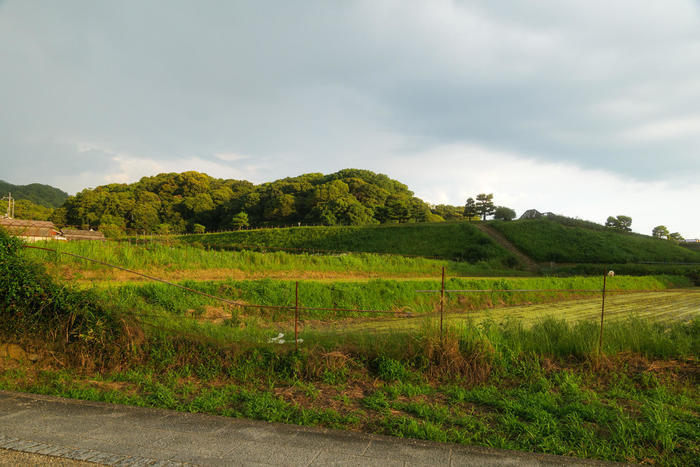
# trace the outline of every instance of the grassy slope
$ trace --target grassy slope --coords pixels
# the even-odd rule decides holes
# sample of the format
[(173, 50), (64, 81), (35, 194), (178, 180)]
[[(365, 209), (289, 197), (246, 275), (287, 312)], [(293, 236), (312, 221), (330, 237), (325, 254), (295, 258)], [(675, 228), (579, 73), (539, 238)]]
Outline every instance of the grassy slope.
[(514, 265), (515, 261), (511, 254), (473, 226), (466, 223), (422, 223), (393, 225), (330, 227), (308, 227), (253, 230), (214, 234), (190, 235), (178, 237), (186, 242), (222, 247), (235, 247), (243, 245), (267, 247), (385, 253), (434, 257), (472, 262), (483, 261)]
[(681, 244), (681, 246), (695, 252), (700, 252), (700, 242), (696, 242), (694, 243), (687, 243)]
[[(297, 254), (280, 251), (266, 253), (251, 251), (222, 251), (197, 248), (186, 243), (171, 245), (154, 242), (136, 245), (123, 242), (40, 242), (37, 246), (55, 249), (166, 278), (217, 278), (216, 272), (220, 273), (221, 278), (248, 278), (275, 277), (302, 278), (311, 276), (318, 277), (437, 277), (444, 266), (448, 275), (470, 276), (479, 275), (511, 275), (524, 273), (489, 263), (468, 263), (437, 259), (366, 253), (330, 255)], [(23, 254), (27, 257), (45, 262), (51, 272), (69, 273), (76, 279), (132, 280), (136, 277), (106, 267), (69, 256), (56, 257), (54, 253), (38, 250), (26, 249)]]
[(584, 227), (566, 226), (551, 220), (539, 219), (508, 222), (495, 221), (490, 224), (522, 251), (537, 261), (551, 261), (565, 263), (620, 263), (651, 262), (687, 262), (700, 263), (700, 254), (667, 241), (652, 238), (638, 234), (589, 229)]

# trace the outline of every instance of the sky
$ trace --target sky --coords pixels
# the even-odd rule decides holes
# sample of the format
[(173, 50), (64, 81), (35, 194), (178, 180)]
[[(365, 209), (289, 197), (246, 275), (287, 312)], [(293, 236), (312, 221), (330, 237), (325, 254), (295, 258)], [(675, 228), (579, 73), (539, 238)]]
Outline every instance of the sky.
[(72, 193), (107, 183), (125, 183), (162, 172), (196, 170), (220, 178), (246, 179), (258, 183), (310, 172), (330, 173), (345, 168), (361, 168), (383, 173), (401, 181), (428, 203), (463, 205), (467, 197), (492, 192), (496, 204), (510, 206), (519, 214), (530, 207), (603, 223), (610, 214), (633, 217), (632, 230), (647, 234), (660, 223), (688, 238), (700, 237), (700, 0), (449, 1), (445, 0), (292, 1), (190, 1), (164, 0), (104, 2), (0, 0), (0, 179), (16, 184), (47, 183)]

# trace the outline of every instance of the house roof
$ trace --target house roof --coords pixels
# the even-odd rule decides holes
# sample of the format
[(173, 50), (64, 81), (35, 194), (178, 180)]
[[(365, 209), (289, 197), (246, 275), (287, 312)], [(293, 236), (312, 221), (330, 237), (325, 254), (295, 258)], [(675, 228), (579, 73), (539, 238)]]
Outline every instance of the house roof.
[(26, 237), (43, 237), (50, 238), (61, 233), (59, 231), (52, 222), (46, 221), (41, 221), (17, 219), (0, 218), (0, 227), (4, 228), (9, 232), (14, 235)]
[(101, 231), (96, 231), (90, 230), (70, 229), (63, 229), (62, 232), (65, 238), (69, 240), (73, 239), (75, 240), (80, 239), (101, 240), (105, 238)]

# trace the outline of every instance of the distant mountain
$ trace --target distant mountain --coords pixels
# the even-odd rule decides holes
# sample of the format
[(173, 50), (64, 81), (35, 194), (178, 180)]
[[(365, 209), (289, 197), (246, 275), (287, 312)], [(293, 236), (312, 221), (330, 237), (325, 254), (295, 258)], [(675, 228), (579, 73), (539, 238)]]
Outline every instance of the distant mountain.
[(62, 205), (68, 197), (67, 193), (57, 188), (51, 186), (36, 183), (25, 185), (14, 185), (4, 181), (0, 180), (0, 198), (6, 196), (11, 191), (12, 197), (18, 200), (23, 199), (28, 200), (39, 205), (50, 208), (56, 208)]

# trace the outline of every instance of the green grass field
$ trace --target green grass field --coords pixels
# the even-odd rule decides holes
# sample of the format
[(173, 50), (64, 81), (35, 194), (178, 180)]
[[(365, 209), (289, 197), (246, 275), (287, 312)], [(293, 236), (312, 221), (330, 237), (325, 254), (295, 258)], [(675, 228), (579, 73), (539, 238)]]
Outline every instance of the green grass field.
[(637, 234), (564, 225), (556, 221), (544, 219), (504, 222), (494, 221), (489, 224), (500, 232), (519, 249), (536, 261), (566, 263), (629, 263), (652, 262), (685, 262), (700, 263), (700, 253), (681, 247), (674, 243)]
[[(428, 313), (437, 310), (438, 293), (423, 293), (417, 291), (441, 289), (440, 279), (375, 279), (356, 281), (329, 281), (305, 280), (299, 282), (300, 305), (308, 307), (377, 310), (411, 313)], [(602, 279), (598, 277), (581, 277), (551, 278), (448, 278), (445, 284), (446, 290), (494, 290), (486, 293), (447, 293), (445, 303), (447, 310), (464, 311), (525, 304), (553, 302), (598, 294), (602, 288)], [(177, 315), (183, 315), (189, 310), (200, 312), (206, 307), (219, 305), (218, 301), (159, 283), (129, 283), (112, 286), (106, 284), (95, 291), (107, 300), (133, 310), (166, 310)], [(292, 306), (295, 300), (294, 281), (274, 279), (257, 280), (185, 281), (180, 283), (197, 290), (243, 304), (269, 306)], [(617, 276), (608, 280), (608, 290), (660, 290), (690, 286), (688, 279), (675, 276), (649, 276), (643, 277)], [(353, 313), (339, 313), (320, 311), (306, 316), (315, 319), (329, 319), (353, 316)], [(523, 293), (508, 291), (524, 289), (532, 291)], [(572, 292), (560, 292), (555, 289), (574, 289)]]
[[(599, 293), (592, 296), (553, 303), (530, 304), (469, 311), (457, 311), (453, 309), (445, 314), (444, 322), (450, 325), (476, 324), (491, 321), (497, 323), (516, 322), (525, 327), (529, 327), (549, 319), (560, 320), (569, 323), (586, 322), (600, 322), (602, 299)], [(688, 290), (683, 289), (670, 291), (608, 294), (606, 298), (605, 317), (606, 322), (624, 321), (632, 318), (654, 322), (691, 321), (700, 317), (700, 289)], [(425, 324), (425, 318), (418, 316), (414, 317), (390, 318), (342, 326), (342, 332), (369, 330), (373, 332), (393, 332), (397, 330), (418, 329)], [(439, 315), (433, 312), (429, 317), (433, 324), (439, 320)]]

